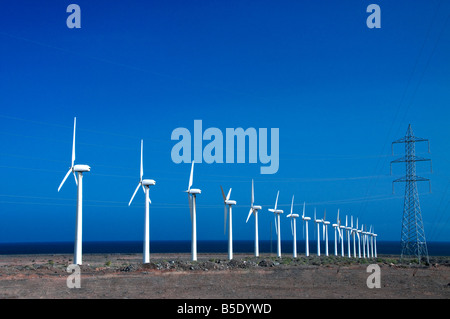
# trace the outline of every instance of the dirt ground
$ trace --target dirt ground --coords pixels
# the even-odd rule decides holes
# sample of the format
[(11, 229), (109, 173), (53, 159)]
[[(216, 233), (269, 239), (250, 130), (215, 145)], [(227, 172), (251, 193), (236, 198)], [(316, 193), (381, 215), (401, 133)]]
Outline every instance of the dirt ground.
[[(80, 288), (67, 288), (67, 278), (73, 274), (66, 271), (71, 262), (72, 255), (20, 255), (0, 256), (0, 298), (31, 299), (112, 299), (121, 298), (142, 299), (146, 298), (191, 299), (251, 299), (306, 298), (401, 298), (414, 299), (434, 298), (445, 299), (450, 298), (450, 257), (437, 257), (430, 260), (430, 265), (421, 265), (405, 262), (401, 263), (396, 256), (384, 256), (371, 261), (336, 257), (301, 257), (294, 259), (289, 256), (278, 258), (269, 256), (255, 257), (237, 253), (234, 260), (228, 261), (223, 255), (199, 254), (198, 262), (192, 262), (189, 255), (156, 254), (151, 256), (151, 263), (143, 265), (140, 254), (91, 254), (83, 256), (83, 264), (80, 268)], [(367, 288), (367, 278), (373, 274), (367, 271), (368, 264), (377, 264), (380, 268), (380, 288)]]

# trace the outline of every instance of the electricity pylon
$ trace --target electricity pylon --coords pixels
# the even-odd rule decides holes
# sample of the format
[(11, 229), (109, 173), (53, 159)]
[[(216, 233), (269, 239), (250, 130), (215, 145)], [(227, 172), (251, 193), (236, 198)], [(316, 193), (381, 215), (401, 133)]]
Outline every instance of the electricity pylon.
[(415, 155), (415, 142), (428, 142), (428, 152), (430, 152), (429, 140), (421, 138), (415, 137), (410, 123), (406, 133), (406, 136), (392, 143), (392, 155), (393, 153), (393, 145), (397, 143), (405, 143), (405, 156), (397, 159), (391, 162), (391, 175), (392, 173), (392, 163), (397, 163), (404, 162), (406, 165), (406, 175), (393, 181), (393, 193), (394, 191), (394, 183), (399, 182), (406, 182), (405, 191), (402, 223), (401, 238), (401, 258), (406, 257), (417, 257), (420, 264), (422, 257), (426, 257), (427, 262), (429, 263), (429, 259), (419, 199), (417, 187), (417, 182), (424, 181), (428, 181), (430, 186), (431, 193), (431, 185), (430, 180), (416, 175), (416, 162), (423, 161), (430, 161), (431, 168), (431, 160), (426, 158), (419, 157)]

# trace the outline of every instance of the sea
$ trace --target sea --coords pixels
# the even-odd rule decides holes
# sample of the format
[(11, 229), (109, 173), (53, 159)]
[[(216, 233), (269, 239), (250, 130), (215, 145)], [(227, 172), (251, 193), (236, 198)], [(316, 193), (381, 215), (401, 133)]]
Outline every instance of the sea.
[[(72, 254), (74, 250), (74, 242), (31, 242), (29, 243), (0, 243), (0, 255), (37, 254)], [(101, 241), (89, 242), (83, 242), (83, 254), (116, 253), (130, 254), (143, 252), (143, 241)], [(151, 253), (191, 253), (191, 240), (171, 241), (150, 241), (150, 248)], [(222, 253), (226, 254), (228, 250), (228, 240), (199, 240), (197, 243), (197, 249), (198, 253)], [(377, 241), (377, 250), (378, 254), (400, 255), (401, 251), (400, 242), (396, 241)], [(450, 242), (427, 242), (428, 252), (430, 256), (450, 256)], [(254, 253), (254, 240), (235, 240), (233, 243), (233, 253)], [(262, 240), (259, 243), (259, 249), (261, 254), (268, 253), (276, 254), (277, 246), (276, 241)], [(281, 242), (282, 254), (291, 254), (293, 250), (293, 244), (292, 240), (286, 240)], [(300, 255), (305, 253), (305, 241), (299, 240), (297, 243), (297, 253)], [(309, 249), (311, 254), (316, 254), (317, 250), (316, 242), (310, 241)], [(334, 241), (329, 241), (329, 255), (334, 254)], [(325, 244), (321, 242), (321, 254), (325, 254)], [(347, 243), (345, 243), (345, 252), (347, 252)], [(338, 244), (338, 253), (340, 253), (340, 244)]]

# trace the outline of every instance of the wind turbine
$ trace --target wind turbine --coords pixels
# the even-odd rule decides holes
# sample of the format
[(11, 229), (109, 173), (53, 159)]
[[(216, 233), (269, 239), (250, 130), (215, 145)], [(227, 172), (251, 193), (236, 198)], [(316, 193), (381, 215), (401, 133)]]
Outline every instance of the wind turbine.
[(285, 212), (282, 210), (277, 210), (277, 205), (279, 193), (279, 191), (278, 191), (275, 204), (274, 209), (268, 209), (269, 211), (274, 213), (275, 221), (275, 225), (277, 236), (277, 257), (281, 257), (281, 239), (280, 220), (280, 214)]
[(197, 194), (201, 194), (201, 190), (199, 189), (195, 189), (191, 188), (191, 187), (193, 183), (193, 179), (194, 161), (192, 161), (191, 171), (190, 176), (188, 187), (188, 189), (184, 192), (188, 193), (188, 196), (190, 212), (192, 227), (191, 251), (192, 253), (192, 260), (195, 261), (197, 260), (197, 244), (196, 221), (196, 196)]
[(340, 219), (339, 221), (339, 225), (340, 225), (339, 227), (341, 231), (341, 255), (343, 258), (345, 254), (344, 247), (344, 234), (346, 231), (346, 226), (340, 224)]
[[(334, 229), (335, 237), (335, 242), (334, 240), (335, 246), (335, 256), (338, 256), (338, 237), (340, 241), (342, 238), (340, 230), (340, 229), (339, 210), (338, 208), (337, 221), (336, 219), (336, 224), (332, 224), (332, 226)], [(339, 233), (339, 238), (338, 236)]]
[(324, 212), (324, 217), (322, 221), (323, 225), (323, 240), (325, 240), (325, 248), (326, 256), (328, 256), (329, 255), (328, 250), (328, 225), (331, 223), (328, 221), (326, 221), (326, 209)]
[(306, 231), (305, 250), (305, 254), (308, 258), (309, 254), (309, 246), (308, 229), (308, 221), (312, 218), (305, 216), (305, 203), (304, 201), (303, 210), (302, 219), (304, 222), (304, 229), (306, 225)]
[(253, 178), (252, 180), (252, 191), (251, 202), (251, 206), (246, 222), (247, 223), (252, 213), (255, 215), (255, 256), (258, 257), (259, 255), (259, 248), (258, 229), (258, 210), (260, 210), (263, 208), (260, 206), (254, 205), (254, 187)]
[(296, 237), (296, 222), (295, 218), (298, 218), (299, 216), (298, 214), (294, 214), (293, 211), (294, 196), (293, 194), (291, 206), (291, 210), (290, 214), (285, 217), (291, 218), (291, 230), (293, 237), (293, 258), (297, 258), (297, 249), (296, 242), (297, 244)]
[(374, 258), (374, 251), (373, 238), (372, 225), (370, 227), (369, 234), (370, 238), (371, 252), (371, 257)]
[(357, 229), (355, 228), (353, 228), (353, 216), (351, 216), (351, 228), (350, 226), (351, 230), (350, 229), (353, 240), (353, 255), (355, 259), (356, 257), (356, 241), (354, 240), (356, 240), (355, 236), (356, 238), (356, 233)]
[(348, 227), (347, 218), (347, 214), (346, 217), (346, 223), (345, 227), (347, 232), (348, 251), (348, 256), (350, 259), (351, 255), (351, 246), (350, 241), (351, 243), (350, 237), (351, 231), (351, 227)]
[(377, 249), (376, 240), (377, 234), (375, 233), (373, 233), (374, 243), (374, 255), (375, 253), (374, 257), (377, 258)]
[(368, 233), (367, 228), (367, 227), (365, 224), (366, 241), (367, 257), (367, 258), (371, 258), (370, 255), (370, 238), (369, 240), (370, 230)]
[(141, 140), (141, 150), (140, 173), (140, 179), (138, 184), (129, 202), (128, 206), (130, 206), (139, 188), (141, 186), (145, 194), (145, 208), (144, 229), (144, 233), (143, 256), (143, 263), (150, 263), (150, 247), (149, 224), (149, 205), (151, 201), (149, 197), (149, 187), (154, 185), (157, 183), (151, 179), (142, 179), (143, 175), (143, 140)]
[(229, 217), (229, 221), (228, 242), (228, 256), (229, 260), (233, 260), (233, 254), (232, 235), (232, 205), (236, 205), (236, 201), (228, 199), (230, 198), (231, 191), (232, 189), (230, 188), (228, 193), (226, 197), (222, 187), (221, 185), (221, 189), (224, 201), (224, 235), (226, 231), (227, 213), (227, 206), (228, 204)]
[[(71, 172), (73, 173), (77, 187), (77, 205), (76, 224), (76, 228), (74, 250), (74, 264), (81, 265), (82, 263), (82, 184), (83, 172), (89, 172), (91, 168), (87, 165), (80, 164), (74, 165), (75, 157), (75, 146), (76, 124), (76, 116), (74, 119), (73, 143), (72, 148), (72, 157), (71, 166), (66, 174), (59, 187), (58, 193), (65, 182)], [(76, 172), (78, 175), (78, 179), (77, 181)]]
[(320, 256), (320, 225), (318, 225), (324, 221), (316, 218), (316, 208), (314, 211), (314, 221), (317, 225), (317, 256)]
[(361, 225), (362, 244), (363, 248), (363, 257), (365, 260), (366, 256), (366, 231), (364, 230), (364, 226), (366, 225)]
[(358, 218), (357, 220), (357, 224), (356, 229), (357, 227), (356, 233), (358, 240), (358, 258), (361, 258), (361, 237), (360, 235), (362, 231), (362, 226), (360, 230), (358, 227)]

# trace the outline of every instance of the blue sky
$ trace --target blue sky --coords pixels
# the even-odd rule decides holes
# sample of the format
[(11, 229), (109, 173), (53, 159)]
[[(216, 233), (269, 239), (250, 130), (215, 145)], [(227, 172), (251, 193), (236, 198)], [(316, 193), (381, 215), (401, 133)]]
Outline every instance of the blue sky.
[[(197, 164), (193, 187), (203, 189), (198, 201), (198, 239), (227, 239), (223, 232), (223, 208), (220, 186), (233, 189), (231, 196), (238, 204), (233, 211), (234, 239), (253, 239), (253, 221), (245, 222), (250, 205), (251, 179), (255, 180), (255, 203), (264, 206), (260, 218), (260, 239), (269, 239), (272, 214), (267, 211), (275, 202), (276, 192), (280, 190), (279, 206), (287, 212), (294, 194), (296, 212), (301, 214), (301, 206), (306, 200), (308, 216), (312, 216), (314, 209), (334, 221), (338, 209), (375, 228), (381, 240), (400, 240), (404, 185), (396, 184), (396, 193), (392, 195), (392, 180), (404, 175), (404, 166), (397, 164), (389, 176), (389, 162), (403, 155), (403, 146), (395, 146), (395, 156), (391, 156), (391, 142), (403, 137), (410, 122), (417, 136), (431, 139), (431, 155), (425, 144), (416, 146), (416, 154), (433, 159), (433, 174), (426, 163), (418, 163), (417, 174), (432, 180), (432, 194), (425, 183), (418, 186), (427, 240), (450, 241), (450, 155), (448, 126), (450, 94), (450, 3), (442, 1), (377, 1), (381, 9), (381, 29), (369, 29), (366, 25), (368, 1), (198, 1), (76, 1), (81, 9), (81, 29), (69, 29), (66, 25), (68, 1), (15, 1), (2, 4), (0, 12), (0, 175), (0, 242), (55, 241), (72, 241), (75, 233), (76, 187), (71, 177), (58, 194), (57, 189), (70, 164), (73, 120), (77, 116), (77, 163), (90, 165), (92, 169), (84, 179), (83, 240), (141, 240), (143, 236), (144, 195), (139, 191), (131, 207), (126, 206), (139, 179), (140, 140), (144, 139), (144, 177), (157, 180), (150, 192), (151, 240), (190, 239), (191, 224), (185, 190), (188, 184), (190, 163), (174, 164), (171, 158), (171, 131), (183, 126), (193, 132), (195, 119), (202, 120), (203, 128), (217, 127), (225, 134), (226, 128), (280, 128), (279, 171), (272, 175), (260, 175), (260, 164)], [(291, 239), (289, 221), (282, 216), (282, 239)]]

